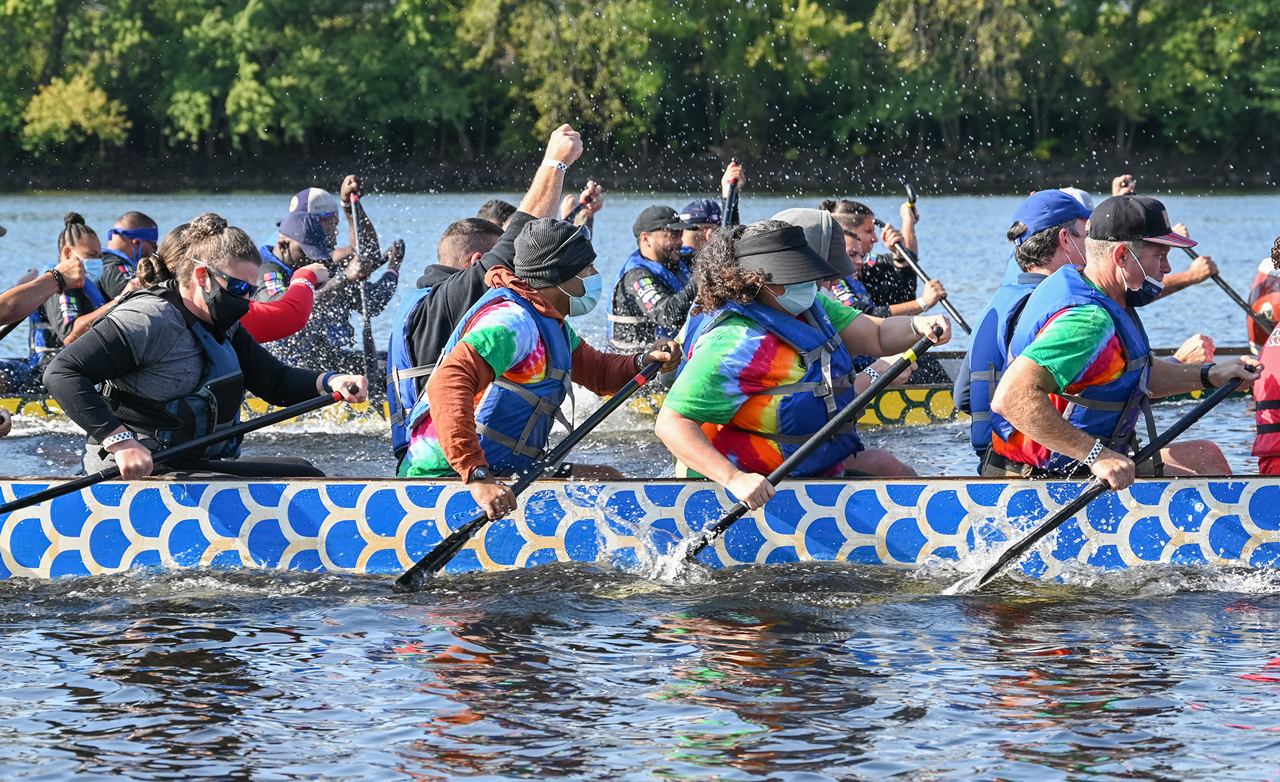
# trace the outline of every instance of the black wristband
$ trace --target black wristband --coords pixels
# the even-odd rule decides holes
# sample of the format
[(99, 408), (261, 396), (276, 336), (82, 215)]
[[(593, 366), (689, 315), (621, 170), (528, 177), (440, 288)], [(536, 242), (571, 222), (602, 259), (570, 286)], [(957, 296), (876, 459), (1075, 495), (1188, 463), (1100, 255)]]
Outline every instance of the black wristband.
[(1209, 375), (1211, 368), (1216, 365), (1213, 363), (1205, 363), (1201, 365), (1200, 378), (1203, 388), (1209, 390), (1216, 388), (1210, 381)]
[(66, 283), (64, 275), (55, 268), (49, 269), (49, 273), (52, 274), (58, 286), (58, 293), (61, 294), (66, 290)]

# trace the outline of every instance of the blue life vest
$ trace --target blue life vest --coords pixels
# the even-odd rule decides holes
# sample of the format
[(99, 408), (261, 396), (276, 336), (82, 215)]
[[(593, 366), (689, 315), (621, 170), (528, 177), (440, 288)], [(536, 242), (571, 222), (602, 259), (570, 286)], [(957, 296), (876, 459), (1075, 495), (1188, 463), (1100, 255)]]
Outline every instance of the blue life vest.
[[(816, 322), (816, 327), (758, 302), (745, 305), (729, 302), (720, 310), (691, 317), (687, 323), (684, 349), (686, 360), (691, 358), (701, 335), (711, 332), (733, 313), (747, 317), (797, 351), (806, 372), (798, 382), (782, 385), (763, 391), (760, 395), (784, 397), (777, 409), (777, 432), (742, 431), (777, 443), (785, 459), (854, 398), (853, 381), (856, 374), (851, 357), (820, 302), (815, 301), (807, 313)], [(823, 471), (864, 449), (854, 423), (850, 423), (800, 465), (794, 474), (798, 476), (812, 475)], [(682, 361), (681, 370), (688, 364)]]
[(435, 368), (435, 364), (423, 366), (415, 364), (410, 356), (409, 348), (411, 337), (409, 330), (412, 315), (434, 288), (428, 287), (414, 289), (404, 296), (398, 307), (389, 340), (387, 358), (388, 372), (386, 380), (393, 453), (400, 459), (409, 444), (409, 432), (405, 422), (410, 412), (420, 397), (420, 390), (425, 388), (426, 379)]
[(1005, 273), (1001, 283), (1002, 285), (1015, 284), (1022, 270), (1016, 259), (1016, 248), (1010, 251), (1006, 264)]
[[(30, 324), (28, 365), (33, 368), (37, 367), (47, 355), (55, 353), (63, 347), (61, 340), (47, 319), (42, 305), (27, 317)], [(54, 296), (82, 293), (88, 298), (92, 306), (91, 311), (97, 310), (106, 304), (107, 300), (93, 281), (86, 278), (83, 288), (68, 290)], [(56, 264), (48, 264), (40, 272), (44, 274), (55, 268)]]
[[(608, 316), (608, 338), (616, 346), (624, 349), (643, 348), (659, 340), (675, 338), (677, 330), (667, 327), (659, 326), (650, 318), (640, 315), (629, 315), (613, 312), (613, 302), (618, 301), (618, 289), (623, 283), (624, 277), (633, 270), (641, 268), (651, 273), (674, 292), (679, 292), (689, 284), (692, 274), (686, 263), (689, 257), (683, 254), (676, 270), (672, 270), (663, 264), (643, 257), (637, 249), (626, 260), (619, 271), (611, 299), (610, 312)], [(637, 326), (647, 325), (653, 328), (654, 332), (653, 338), (642, 343), (629, 340), (620, 341), (615, 339), (614, 328), (615, 323)]]
[[(532, 304), (515, 292), (505, 288), (490, 289), (462, 318), (442, 350), (441, 357), (449, 354), (464, 335), (464, 329), (479, 311), (494, 301), (503, 300), (517, 304), (536, 325), (547, 350), (547, 369), (544, 379), (536, 383), (519, 384), (499, 376), (484, 394), (475, 411), (476, 430), (488, 465), (492, 470), (526, 472), (545, 451), (554, 418), (571, 430), (572, 426), (560, 411), (560, 406), (571, 393), (572, 356), (568, 331), (564, 324), (539, 313)], [(429, 411), (429, 398), (424, 394), (415, 403), (409, 416), (410, 428), (418, 425)]]
[[(1062, 416), (1072, 425), (1099, 439), (1108, 447), (1123, 454), (1129, 451), (1138, 416), (1147, 406), (1149, 377), (1152, 359), (1148, 338), (1134, 311), (1123, 307), (1085, 281), (1076, 267), (1068, 264), (1049, 276), (1028, 298), (1011, 339), (1008, 354), (1009, 364), (1026, 350), (1050, 319), (1066, 308), (1090, 305), (1102, 307), (1111, 317), (1126, 358), (1126, 369), (1117, 379), (1105, 384), (1086, 386), (1077, 394), (1055, 394), (1069, 402)], [(1043, 469), (1058, 472), (1068, 472), (1079, 466), (1075, 459), (1054, 452)], [(995, 435), (1007, 442), (1016, 430), (1008, 421), (998, 414), (991, 413), (991, 423)]]
[(971, 418), (971, 444), (980, 457), (991, 445), (991, 404), (1000, 377), (1008, 365), (1009, 341), (1012, 335), (1011, 326), (1016, 326), (1025, 302), (1039, 283), (1003, 284), (997, 291), (980, 317), (978, 326), (972, 337), (967, 360), (968, 374), (958, 373), (952, 392), (958, 405), (965, 398)]
[[(229, 333), (220, 341), (184, 304), (173, 280), (144, 290), (133, 292), (122, 298), (122, 303), (135, 296), (153, 295), (162, 298), (180, 311), (186, 325), (204, 352), (204, 370), (196, 389), (183, 396), (163, 401), (140, 397), (117, 387), (109, 380), (104, 384), (102, 395), (114, 415), (131, 430), (158, 443), (161, 449), (179, 445), (233, 425), (238, 421), (245, 390), (243, 373)], [(190, 459), (224, 459), (239, 456), (240, 440), (235, 438), (208, 447), (204, 452), (189, 455)]]

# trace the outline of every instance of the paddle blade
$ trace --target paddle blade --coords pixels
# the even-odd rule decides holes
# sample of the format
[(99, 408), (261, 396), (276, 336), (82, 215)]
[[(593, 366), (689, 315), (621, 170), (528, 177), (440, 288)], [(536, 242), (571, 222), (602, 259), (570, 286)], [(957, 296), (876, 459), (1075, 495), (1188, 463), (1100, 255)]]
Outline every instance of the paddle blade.
[(478, 511), (470, 519), (424, 556), (394, 582), (397, 591), (412, 592), (421, 590), (430, 579), (443, 568), (467, 545), (471, 538), (487, 521), (487, 516), (484, 511)]

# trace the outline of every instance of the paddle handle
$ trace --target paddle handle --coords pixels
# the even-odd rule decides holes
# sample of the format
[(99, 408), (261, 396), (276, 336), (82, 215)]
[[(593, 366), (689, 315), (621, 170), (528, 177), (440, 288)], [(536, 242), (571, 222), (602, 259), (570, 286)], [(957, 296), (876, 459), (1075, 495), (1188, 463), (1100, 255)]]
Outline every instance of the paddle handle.
[[(1088, 486), (1076, 499), (1060, 510), (1047, 522), (1001, 554), (996, 563), (987, 570), (975, 585), (981, 587), (993, 578), (1008, 564), (1018, 559), (1048, 534), (1074, 516), (1095, 499), (1110, 490), (1110, 485), (1095, 476)], [(1242, 382), (1242, 378), (1233, 378), (1204, 399), (1189, 413), (1156, 437), (1132, 458), (1135, 466), (1147, 461), (1202, 418), (1206, 414), (1234, 392)]]
[[(732, 179), (729, 185), (729, 192), (725, 199), (723, 208), (722, 225), (726, 230), (731, 228), (739, 224), (738, 206), (739, 198), (739, 184), (737, 179)], [(738, 160), (736, 156), (731, 159), (731, 163), (736, 164)]]
[[(910, 349), (903, 354), (878, 378), (835, 415), (773, 471), (766, 478), (775, 487), (792, 473), (820, 447), (837, 434), (840, 429), (857, 418), (876, 396), (886, 388), (908, 367), (933, 346), (933, 341), (926, 336), (920, 338)], [(687, 558), (693, 559), (709, 544), (749, 510), (745, 502), (740, 501), (723, 517), (704, 531), (700, 540), (692, 544), (687, 553)], [(934, 337), (939, 337), (943, 334), (940, 326), (934, 326), (932, 332)]]
[[(372, 321), (369, 310), (368, 279), (361, 279), (359, 286), (359, 290), (362, 314), (362, 341), (364, 373), (367, 378), (375, 377), (376, 349), (376, 344), (373, 332)], [(359, 196), (353, 192), (350, 197), (355, 225), (355, 253), (358, 260), (361, 256), (361, 246), (360, 237), (361, 231), (360, 218), (362, 207)]]
[[(931, 279), (919, 264), (917, 255), (901, 242), (897, 242), (890, 249), (909, 266), (921, 281), (927, 284)], [(949, 301), (945, 294), (940, 300), (940, 302), (956, 323), (968, 334), (972, 334), (972, 329), (956, 309)], [(876, 219), (875, 224), (882, 229), (886, 225), (884, 221)]]
[(578, 214), (587, 207), (587, 201), (583, 200), (576, 204), (563, 220), (567, 222), (573, 223)]
[[(334, 392), (253, 419), (167, 449), (152, 452), (152, 464), (164, 463), (193, 452), (201, 451), (209, 446), (324, 407), (341, 400), (341, 393)], [(0, 507), (0, 516), (75, 492), (98, 483), (120, 477), (119, 466), (114, 464), (103, 470), (65, 482), (17, 499)], [(349, 386), (348, 391), (355, 392), (355, 386)]]
[[(1231, 286), (1223, 280), (1219, 274), (1214, 274), (1211, 278), (1254, 322), (1258, 326), (1269, 334), (1275, 328), (1275, 324), (1264, 315), (1256, 311), (1245, 301), (1239, 295)], [(1199, 256), (1190, 248), (1183, 247), (1184, 252), (1193, 260)], [(0, 334), (0, 340), (4, 336)]]
[(13, 323), (5, 325), (3, 328), (0, 328), (0, 340), (2, 340), (14, 331), (25, 319), (21, 319)]
[[(570, 450), (641, 387), (655, 376), (661, 366), (661, 362), (648, 362), (637, 375), (601, 405), (583, 424), (572, 431), (549, 453), (538, 459), (511, 487), (514, 495), (518, 496), (545, 473), (547, 469), (564, 458)], [(432, 576), (437, 573), (460, 552), (477, 532), (489, 523), (487, 512), (482, 509), (475, 513), (455, 531), (420, 559), (395, 581), (395, 587), (402, 591), (417, 591)]]
[(907, 198), (907, 205), (912, 214), (913, 220), (918, 221), (919, 217), (916, 208), (917, 197), (913, 186), (909, 183), (904, 182)]

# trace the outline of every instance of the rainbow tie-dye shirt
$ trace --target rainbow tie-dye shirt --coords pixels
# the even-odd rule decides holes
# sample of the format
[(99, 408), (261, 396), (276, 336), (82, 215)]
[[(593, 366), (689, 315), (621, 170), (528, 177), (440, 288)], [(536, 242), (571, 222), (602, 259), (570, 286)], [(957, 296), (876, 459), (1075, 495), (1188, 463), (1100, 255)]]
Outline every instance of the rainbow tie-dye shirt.
[[(477, 311), (463, 327), (463, 335), (458, 342), (468, 344), (490, 365), (496, 375), (518, 384), (536, 383), (545, 379), (548, 367), (547, 348), (535, 322), (519, 304), (504, 300), (496, 300)], [(409, 448), (399, 470), (400, 477), (447, 477), (458, 475), (450, 466), (440, 446), (432, 416), (429, 412), (410, 432)], [(571, 353), (581, 343), (577, 334), (566, 324), (569, 332)], [(483, 392), (475, 399), (478, 405)]]
[[(760, 394), (781, 385), (800, 382), (806, 371), (796, 350), (749, 317), (734, 313), (722, 318), (715, 328), (702, 334), (695, 345), (692, 356), (671, 388), (663, 404), (686, 418), (702, 423), (702, 429), (714, 447), (740, 469), (766, 475), (782, 463), (783, 456), (777, 443), (763, 438), (750, 436), (744, 429), (776, 434), (778, 408), (785, 397)], [(860, 312), (820, 294), (818, 299), (838, 333), (859, 317)], [(678, 462), (677, 477), (703, 477)], [(844, 466), (837, 463), (830, 471), (833, 475), (841, 472)], [(687, 335), (683, 331), (679, 339), (683, 343)]]
[[(1059, 389), (1068, 394), (1079, 394), (1085, 387), (1113, 382), (1125, 372), (1127, 360), (1110, 314), (1101, 306), (1085, 305), (1062, 310), (1047, 321), (1033, 341), (1020, 355), (1029, 358), (1052, 375)], [(1050, 462), (1053, 452), (1016, 430), (1006, 442), (993, 434), (993, 446), (996, 452), (1008, 459), (1042, 468)], [(1069, 401), (1052, 393), (1049, 398), (1059, 412), (1065, 412)]]

